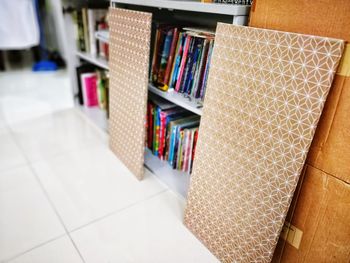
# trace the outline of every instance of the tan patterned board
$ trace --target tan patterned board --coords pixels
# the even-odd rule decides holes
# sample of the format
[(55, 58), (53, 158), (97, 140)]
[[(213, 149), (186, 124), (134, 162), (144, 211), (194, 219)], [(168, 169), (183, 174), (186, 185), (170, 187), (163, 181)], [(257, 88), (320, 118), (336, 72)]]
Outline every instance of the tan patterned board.
[(145, 129), (145, 122), (147, 98), (148, 76), (150, 44), (152, 14), (135, 11), (116, 8), (110, 8), (109, 14), (110, 36), (110, 111), (109, 129), (110, 139), (110, 148), (138, 179), (142, 179), (144, 174), (144, 151)]
[(300, 174), (337, 66), (343, 50), (343, 41), (312, 36), (230, 25), (219, 23), (217, 29), (214, 50), (205, 102), (200, 127), (198, 144), (185, 215), (185, 225), (223, 262), (270, 262), (273, 253)]

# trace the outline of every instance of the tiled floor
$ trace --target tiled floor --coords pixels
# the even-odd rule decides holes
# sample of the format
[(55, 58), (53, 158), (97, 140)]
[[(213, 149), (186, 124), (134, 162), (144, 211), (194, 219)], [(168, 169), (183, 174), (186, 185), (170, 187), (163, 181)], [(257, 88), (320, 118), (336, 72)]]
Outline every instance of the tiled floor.
[(108, 149), (106, 134), (94, 125), (77, 109), (72, 108), (73, 104), (67, 76), (65, 72), (32, 74), (29, 70), (20, 72), (0, 73), (0, 262), (50, 263), (55, 262), (73, 263), (77, 262), (106, 263), (133, 262), (137, 263), (198, 262), (218, 262), (215, 258), (185, 227), (182, 223), (185, 201), (169, 190), (150, 173), (146, 171), (146, 179), (139, 182)]

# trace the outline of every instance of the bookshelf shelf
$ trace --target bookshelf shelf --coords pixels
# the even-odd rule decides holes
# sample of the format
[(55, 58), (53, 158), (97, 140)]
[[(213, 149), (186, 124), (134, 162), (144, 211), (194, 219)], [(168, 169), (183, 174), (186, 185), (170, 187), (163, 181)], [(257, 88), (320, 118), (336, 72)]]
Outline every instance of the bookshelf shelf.
[(95, 32), (95, 38), (103, 42), (108, 43), (109, 39), (109, 31), (107, 30), (103, 30)]
[(95, 56), (85, 52), (78, 51), (77, 50), (76, 55), (82, 59), (83, 59), (99, 67), (103, 68), (107, 70), (109, 70), (108, 62), (107, 60), (97, 56)]
[(172, 91), (171, 90), (166, 92), (159, 89), (154, 86), (150, 83), (148, 86), (149, 91), (173, 103), (194, 113), (200, 115), (202, 115), (202, 102), (189, 97), (185, 97), (183, 94)]
[(241, 16), (245, 16), (249, 13), (250, 5), (243, 5), (221, 4), (207, 3), (203, 3), (196, 1), (190, 1), (156, 0), (111, 0), (111, 3), (120, 4), (126, 4), (142, 6), (151, 7), (164, 8), (178, 10), (198, 12), (219, 14), (226, 15)]
[(98, 127), (105, 132), (108, 132), (108, 125), (107, 112), (104, 110), (98, 107), (89, 107), (79, 106), (80, 111), (92, 122)]
[(190, 183), (190, 175), (186, 173), (176, 170), (172, 169), (169, 164), (165, 161), (160, 160), (158, 157), (154, 156), (150, 150), (146, 148), (145, 153), (145, 167), (151, 171), (157, 178), (165, 184), (173, 191), (176, 193), (178, 193), (185, 198), (187, 197), (188, 188)]

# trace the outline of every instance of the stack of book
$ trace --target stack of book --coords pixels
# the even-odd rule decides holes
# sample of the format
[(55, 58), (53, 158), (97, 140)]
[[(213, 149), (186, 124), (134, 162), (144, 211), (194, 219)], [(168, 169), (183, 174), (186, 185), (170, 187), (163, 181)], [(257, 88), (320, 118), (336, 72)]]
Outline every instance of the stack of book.
[(147, 128), (146, 145), (152, 152), (156, 156), (160, 159), (168, 162), (172, 168), (188, 173), (191, 173), (192, 167), (198, 135), (198, 130), (200, 119), (199, 115), (194, 115), (184, 109), (155, 96), (150, 98), (148, 102), (147, 119)]
[(109, 81), (108, 76), (108, 72), (104, 70), (98, 69), (94, 66), (90, 64), (83, 64), (76, 68), (78, 84), (78, 97), (80, 104), (86, 107), (95, 107), (97, 106), (103, 109), (108, 111), (108, 87)]
[(77, 47), (80, 51), (89, 53), (95, 56), (100, 56), (104, 58), (108, 59), (109, 52), (109, 48), (108, 43), (96, 39), (95, 36), (96, 31), (108, 30), (108, 25), (106, 19), (107, 11), (103, 9), (92, 9), (82, 8), (81, 10), (77, 10), (73, 12), (73, 18), (75, 25), (76, 37)]
[(186, 28), (182, 29), (172, 26), (159, 24), (157, 28), (153, 54), (151, 73), (151, 82), (157, 87), (165, 91), (172, 89), (176, 92), (183, 93), (197, 99), (204, 99), (210, 63), (214, 41), (214, 32), (206, 30)]

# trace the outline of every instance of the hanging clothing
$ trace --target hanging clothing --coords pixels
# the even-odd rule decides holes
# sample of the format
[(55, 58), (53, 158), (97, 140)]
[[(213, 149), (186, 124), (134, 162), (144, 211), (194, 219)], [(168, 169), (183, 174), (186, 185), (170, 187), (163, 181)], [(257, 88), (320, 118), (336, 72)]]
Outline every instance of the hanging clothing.
[(35, 7), (33, 0), (0, 0), (0, 50), (24, 49), (39, 45), (39, 29)]

